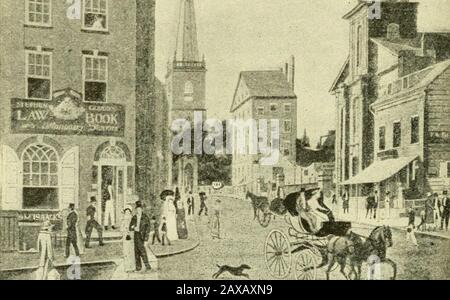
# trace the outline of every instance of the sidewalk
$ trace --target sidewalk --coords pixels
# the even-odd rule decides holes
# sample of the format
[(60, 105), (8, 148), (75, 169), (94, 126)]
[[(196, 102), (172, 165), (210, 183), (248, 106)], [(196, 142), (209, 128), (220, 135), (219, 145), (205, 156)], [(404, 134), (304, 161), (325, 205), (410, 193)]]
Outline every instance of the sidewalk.
[[(122, 259), (122, 242), (116, 243), (108, 243), (101, 247), (94, 243), (90, 249), (86, 249), (84, 254), (81, 255), (81, 265), (106, 264), (114, 263), (119, 271)], [(9, 253), (4, 253), (0, 252), (0, 279), (8, 279), (8, 274), (14, 274), (21, 271), (37, 269), (39, 262), (39, 254), (35, 253), (27, 254), (15, 252)], [(199, 245), (199, 240), (196, 227), (193, 221), (188, 221), (189, 235), (189, 239), (174, 241), (171, 246), (153, 245), (148, 245), (158, 259), (187, 252), (193, 250)], [(64, 256), (64, 247), (55, 249), (55, 264), (58, 268), (62, 267), (69, 266)], [(140, 279), (135, 277), (140, 277), (148, 279), (149, 273), (135, 273), (131, 279)]]
[[(358, 224), (376, 227), (382, 225), (387, 225), (398, 230), (402, 230), (405, 231), (408, 223), (408, 217), (403, 217), (391, 218), (385, 219), (377, 217), (376, 219), (365, 218), (365, 215), (361, 213), (357, 216), (353, 214), (344, 214), (340, 213), (336, 215), (339, 220), (352, 222), (354, 224)], [(421, 235), (428, 236), (445, 239), (450, 239), (450, 231), (444, 231), (438, 230), (436, 231), (416, 231), (416, 235)], [(420, 218), (416, 217), (416, 225), (419, 225)]]

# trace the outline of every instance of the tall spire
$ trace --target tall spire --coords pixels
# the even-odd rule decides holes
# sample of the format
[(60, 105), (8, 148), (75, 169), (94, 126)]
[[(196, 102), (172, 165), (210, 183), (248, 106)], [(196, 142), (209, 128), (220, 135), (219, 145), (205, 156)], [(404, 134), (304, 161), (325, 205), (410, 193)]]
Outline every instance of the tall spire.
[(196, 22), (195, 15), (194, 0), (180, 0), (180, 4), (179, 21), (177, 34), (176, 47), (175, 58), (177, 61), (190, 62), (196, 62), (200, 61), (198, 48)]

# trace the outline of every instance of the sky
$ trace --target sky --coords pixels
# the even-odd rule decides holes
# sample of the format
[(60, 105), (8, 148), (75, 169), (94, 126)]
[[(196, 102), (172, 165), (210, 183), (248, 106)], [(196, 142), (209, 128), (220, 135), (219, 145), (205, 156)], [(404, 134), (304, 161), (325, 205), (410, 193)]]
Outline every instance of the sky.
[[(279, 69), (291, 54), (296, 57), (296, 85), (295, 89), (298, 99), (298, 137), (302, 136), (305, 128), (312, 141), (313, 145), (324, 135), (335, 128), (335, 97), (329, 94), (329, 89), (345, 60), (348, 53), (349, 23), (341, 17), (355, 6), (356, 0), (195, 0), (199, 49), (200, 55), (205, 54), (207, 69), (206, 105), (209, 118), (226, 119), (230, 117), (229, 111), (240, 71), (249, 70)], [(174, 56), (179, 0), (158, 0), (156, 10), (156, 72), (159, 79), (164, 80), (168, 59)], [(418, 17), (419, 31), (435, 31), (450, 30), (450, 0), (422, 0)]]

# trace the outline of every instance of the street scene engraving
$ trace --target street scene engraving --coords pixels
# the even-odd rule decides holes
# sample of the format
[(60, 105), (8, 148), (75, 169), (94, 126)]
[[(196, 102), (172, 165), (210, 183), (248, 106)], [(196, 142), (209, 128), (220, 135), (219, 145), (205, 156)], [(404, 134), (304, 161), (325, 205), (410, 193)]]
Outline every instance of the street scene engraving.
[[(450, 278), (450, 121), (450, 1), (283, 0), (0, 0), (0, 98), (4, 105), (0, 108), (0, 280), (437, 280)], [(223, 286), (222, 294), (272, 294), (272, 285)], [(208, 295), (221, 292), (207, 287), (181, 285), (175, 292), (180, 295)]]

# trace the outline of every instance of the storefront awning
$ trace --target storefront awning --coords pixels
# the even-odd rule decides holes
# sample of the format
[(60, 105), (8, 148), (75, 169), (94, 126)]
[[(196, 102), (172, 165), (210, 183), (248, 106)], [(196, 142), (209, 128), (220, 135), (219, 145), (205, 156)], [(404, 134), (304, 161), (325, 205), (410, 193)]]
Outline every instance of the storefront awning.
[(369, 183), (377, 183), (385, 180), (391, 177), (397, 173), (410, 163), (415, 160), (417, 156), (413, 157), (404, 157), (393, 159), (388, 159), (374, 162), (374, 163), (352, 178), (340, 184), (342, 185), (347, 185)]

